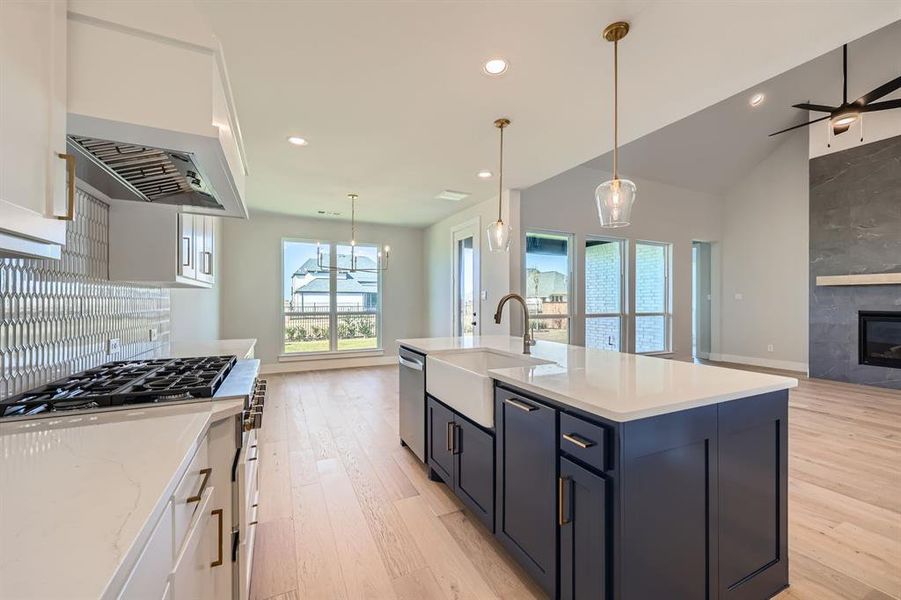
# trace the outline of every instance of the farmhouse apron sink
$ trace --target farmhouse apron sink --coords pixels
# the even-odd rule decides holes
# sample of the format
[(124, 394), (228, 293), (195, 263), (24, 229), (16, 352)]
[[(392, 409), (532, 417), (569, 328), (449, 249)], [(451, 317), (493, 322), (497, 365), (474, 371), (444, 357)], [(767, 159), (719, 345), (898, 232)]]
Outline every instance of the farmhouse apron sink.
[(514, 356), (490, 350), (481, 349), (427, 355), (427, 393), (483, 427), (494, 428), (494, 397), (493, 380), (489, 374), (489, 370), (551, 364), (551, 362), (522, 355)]

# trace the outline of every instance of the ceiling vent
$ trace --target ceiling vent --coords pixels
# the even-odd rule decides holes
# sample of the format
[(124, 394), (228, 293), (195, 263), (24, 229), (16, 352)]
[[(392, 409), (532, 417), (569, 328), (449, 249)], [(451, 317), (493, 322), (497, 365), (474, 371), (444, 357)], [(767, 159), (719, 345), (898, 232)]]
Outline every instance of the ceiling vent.
[(457, 202), (462, 200), (470, 196), (470, 193), (451, 190), (445, 190), (436, 196), (436, 199), (452, 201)]

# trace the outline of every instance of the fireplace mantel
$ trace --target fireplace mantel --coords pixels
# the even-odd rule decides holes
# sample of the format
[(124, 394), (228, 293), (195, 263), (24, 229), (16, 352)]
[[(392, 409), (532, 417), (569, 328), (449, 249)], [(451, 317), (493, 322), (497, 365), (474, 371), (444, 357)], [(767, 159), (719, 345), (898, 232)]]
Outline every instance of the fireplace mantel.
[(901, 272), (897, 273), (875, 273), (821, 276), (816, 276), (816, 286), (851, 286), (874, 285), (901, 285)]

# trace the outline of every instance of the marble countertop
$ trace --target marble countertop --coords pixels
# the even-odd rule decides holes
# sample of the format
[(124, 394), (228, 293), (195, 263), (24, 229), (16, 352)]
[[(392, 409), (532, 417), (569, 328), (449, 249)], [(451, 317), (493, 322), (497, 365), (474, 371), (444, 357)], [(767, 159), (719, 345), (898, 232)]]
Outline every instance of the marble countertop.
[[(798, 382), (793, 378), (691, 363), (657, 357), (599, 350), (539, 340), (531, 349), (533, 357), (552, 361), (553, 364), (490, 370), (489, 374), (496, 380), (610, 420), (622, 422), (723, 402), (749, 396), (796, 387)], [(473, 336), (405, 339), (397, 340), (400, 345), (431, 355), (483, 348), (513, 355), (522, 354), (522, 338), (507, 336)]]
[[(247, 386), (259, 369), (259, 360), (240, 360), (230, 390), (218, 391), (215, 401), (129, 408), (112, 411), (78, 413), (0, 423), (0, 552), (0, 598), (47, 600), (107, 597), (123, 584), (174, 489), (188, 467), (191, 458), (212, 423), (241, 413)], [(164, 344), (141, 358), (235, 355), (240, 359), (252, 356), (256, 339)]]
[(198, 403), (0, 423), (0, 545), (4, 554), (0, 566), (0, 598), (31, 599), (76, 599), (105, 597), (122, 583), (130, 570), (210, 424), (241, 412), (243, 400), (225, 400), (213, 403)]

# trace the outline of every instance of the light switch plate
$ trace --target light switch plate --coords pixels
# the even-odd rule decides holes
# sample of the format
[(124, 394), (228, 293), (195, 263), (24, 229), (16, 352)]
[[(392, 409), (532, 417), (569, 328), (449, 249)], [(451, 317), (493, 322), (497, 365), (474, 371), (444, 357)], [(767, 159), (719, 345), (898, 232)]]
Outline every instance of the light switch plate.
[(480, 295), (481, 300), (483, 301), (487, 301), (488, 299), (488, 294), (487, 290), (481, 290)]
[(159, 333), (158, 329), (154, 327), (149, 329), (149, 341), (154, 342), (152, 341), (157, 341), (158, 337), (159, 337)]
[(109, 355), (118, 354), (120, 351), (120, 342), (119, 338), (109, 338), (107, 346), (107, 354)]

